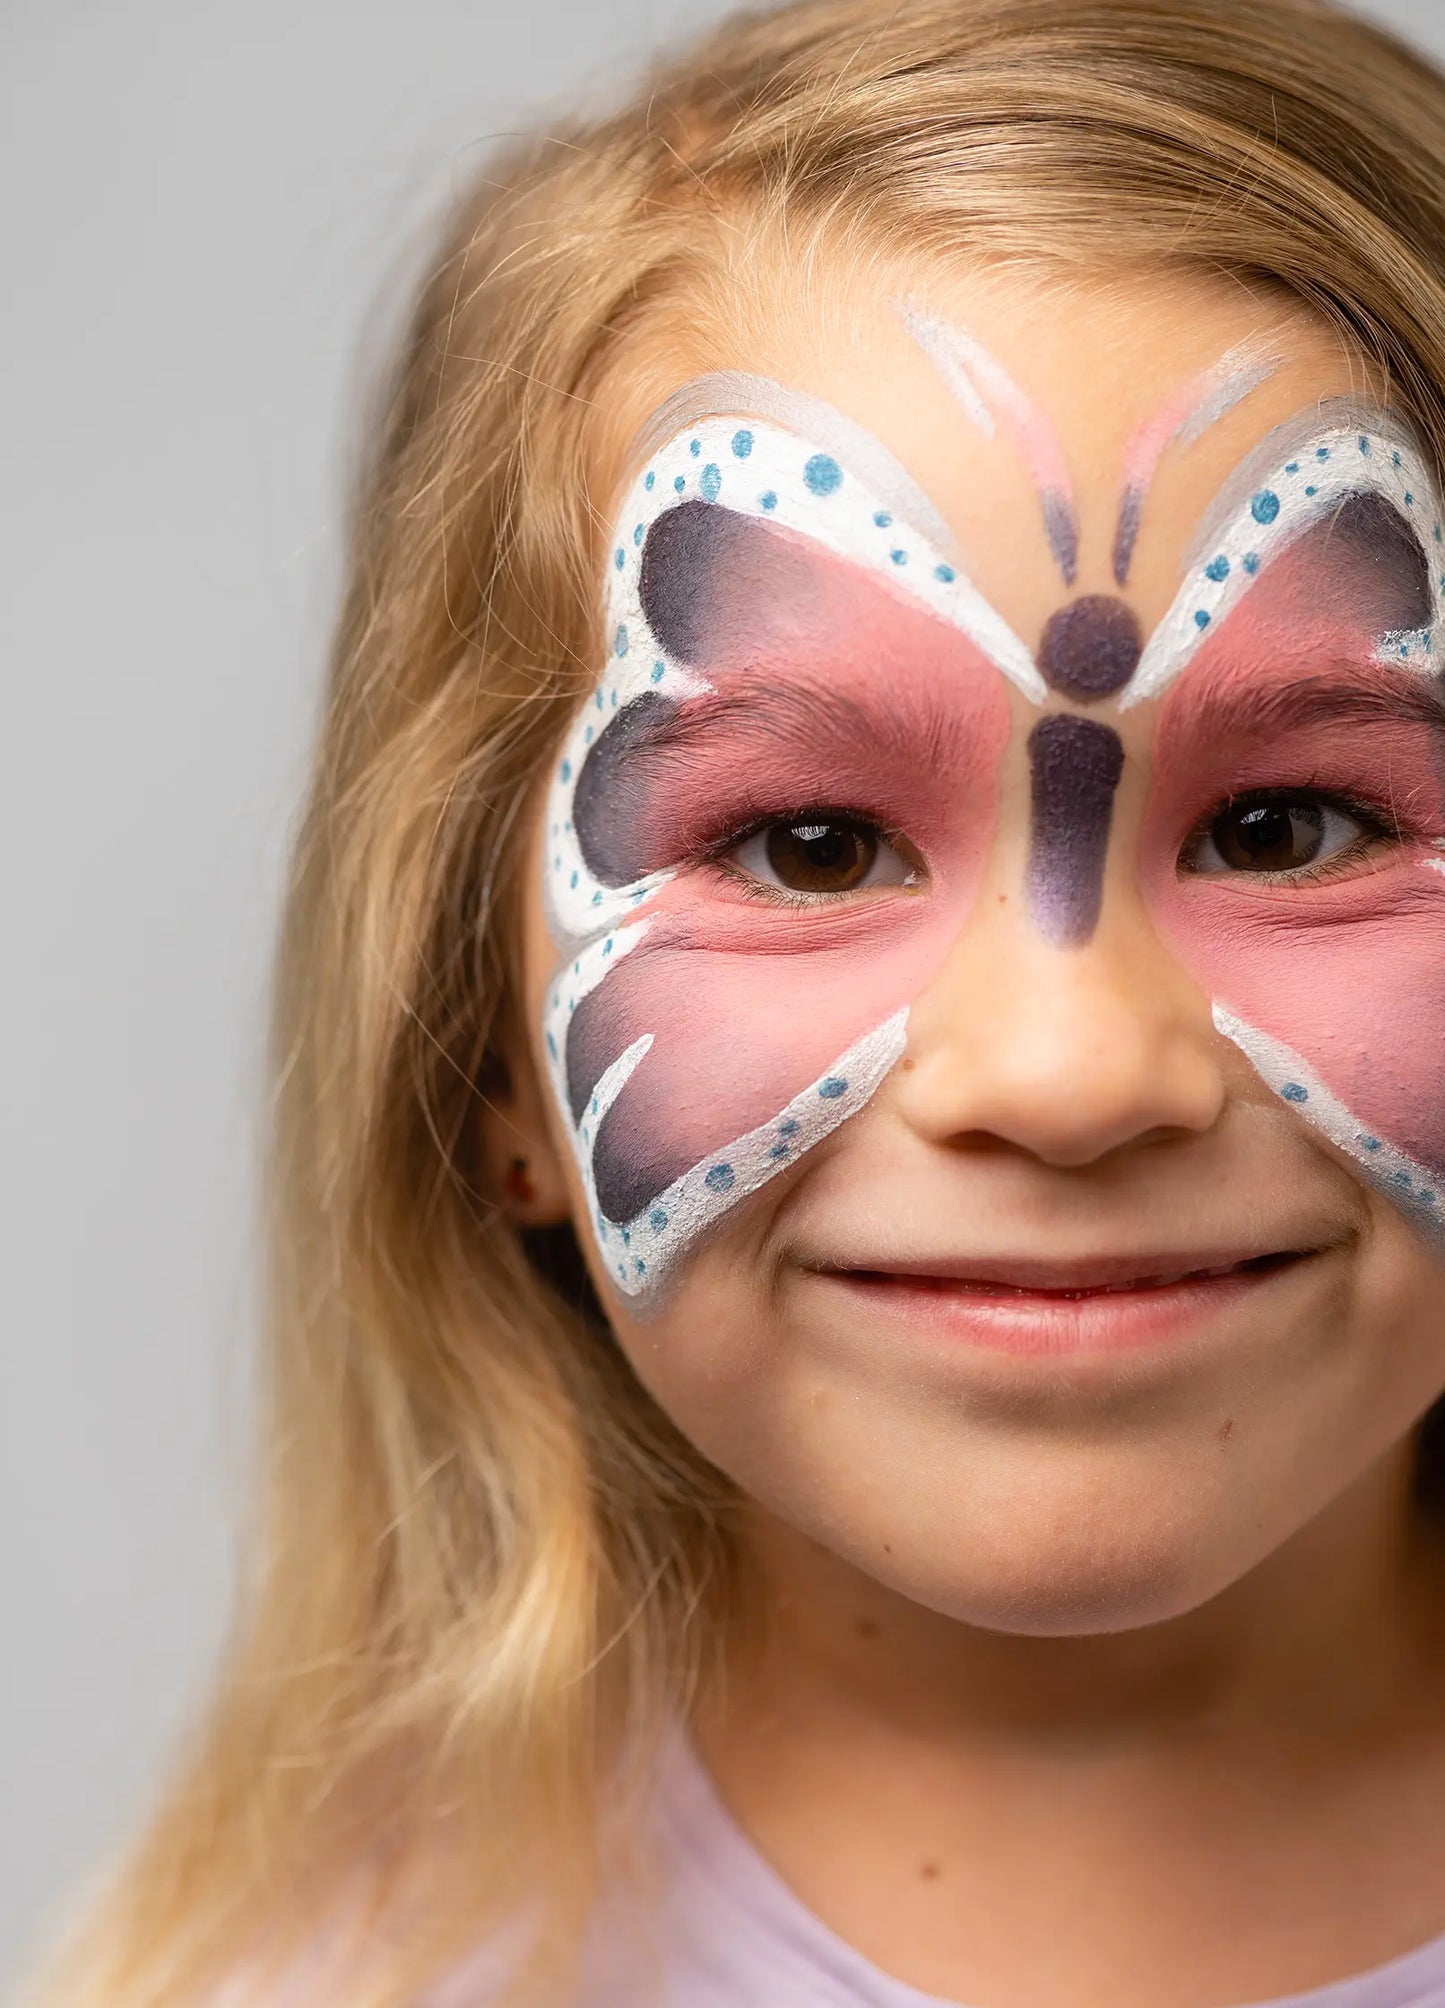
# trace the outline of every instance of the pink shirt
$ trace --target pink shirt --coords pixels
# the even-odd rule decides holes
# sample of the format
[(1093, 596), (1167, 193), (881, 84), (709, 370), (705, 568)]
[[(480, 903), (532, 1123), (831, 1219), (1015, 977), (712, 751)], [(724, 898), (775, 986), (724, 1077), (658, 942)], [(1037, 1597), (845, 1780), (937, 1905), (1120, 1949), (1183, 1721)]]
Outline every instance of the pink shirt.
[[(891, 1979), (839, 1939), (790, 1891), (732, 1820), (695, 1755), (679, 1740), (666, 1769), (658, 1802), (657, 1854), (664, 1878), (655, 1902), (644, 1911), (635, 1899), (619, 1899), (609, 1906), (590, 1937), (584, 1966), (586, 1978), (574, 2008), (964, 2008)], [(1241, 2008), (1445, 2008), (1445, 1939), (1444, 1935), (1377, 1968), (1319, 1989)], [(483, 2008), (489, 1993), (480, 1967), (471, 1967), (430, 1998), (423, 2008)]]
[[(583, 1982), (571, 2008), (967, 2008), (891, 1979), (841, 1940), (790, 1891), (732, 1820), (691, 1748), (678, 1738), (665, 1768), (657, 1801), (655, 1843), (661, 1883), (646, 1898), (621, 1890), (604, 1905), (585, 1947)], [(1443, 1935), (1385, 1964), (1316, 1990), (1239, 2005), (1243, 2008), (1445, 2008), (1445, 1939)], [(336, 2001), (335, 1974), (319, 1945), (281, 1987), (255, 1992), (240, 1975), (208, 2008), (313, 2008), (317, 2000)], [(505, 1959), (495, 1942), (470, 1960), (415, 2008), (493, 2008)]]

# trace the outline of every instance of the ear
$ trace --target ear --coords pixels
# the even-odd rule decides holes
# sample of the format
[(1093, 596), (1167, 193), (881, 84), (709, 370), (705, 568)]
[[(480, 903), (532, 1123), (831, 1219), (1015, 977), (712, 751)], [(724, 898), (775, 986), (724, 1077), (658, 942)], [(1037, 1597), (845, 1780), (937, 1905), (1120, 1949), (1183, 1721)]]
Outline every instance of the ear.
[(478, 1136), (482, 1172), (488, 1194), (517, 1226), (524, 1228), (555, 1226), (570, 1218), (569, 1194), (561, 1157), (549, 1127), (544, 1089), (524, 1036), (500, 1030), (477, 1083), (480, 1100)]

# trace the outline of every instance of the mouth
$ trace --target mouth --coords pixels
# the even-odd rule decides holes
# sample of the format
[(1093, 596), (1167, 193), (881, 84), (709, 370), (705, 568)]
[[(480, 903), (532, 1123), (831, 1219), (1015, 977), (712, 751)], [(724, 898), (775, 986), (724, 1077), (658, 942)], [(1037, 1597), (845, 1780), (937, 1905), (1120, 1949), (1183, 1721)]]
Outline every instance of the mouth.
[(1187, 1257), (1118, 1257), (1079, 1263), (911, 1261), (864, 1267), (827, 1267), (816, 1272), (880, 1312), (976, 1344), (1008, 1352), (1046, 1354), (1116, 1350), (1180, 1339), (1204, 1321), (1272, 1287), (1316, 1258), (1323, 1251), (1296, 1249), (1198, 1259)]

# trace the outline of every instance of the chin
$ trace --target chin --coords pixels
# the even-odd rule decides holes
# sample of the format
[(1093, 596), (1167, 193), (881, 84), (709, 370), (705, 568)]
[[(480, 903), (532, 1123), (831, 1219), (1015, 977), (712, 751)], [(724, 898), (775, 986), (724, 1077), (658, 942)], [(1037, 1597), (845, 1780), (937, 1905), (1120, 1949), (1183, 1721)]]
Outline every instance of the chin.
[(1065, 1582), (1043, 1571), (1010, 1576), (1005, 1570), (986, 1581), (907, 1583), (896, 1579), (889, 1585), (957, 1623), (1021, 1637), (1082, 1637), (1125, 1632), (1182, 1618), (1228, 1587), (1228, 1581), (1208, 1580), (1181, 1569), (1163, 1583), (1156, 1574), (1122, 1565), (1115, 1569), (1097, 1565)]

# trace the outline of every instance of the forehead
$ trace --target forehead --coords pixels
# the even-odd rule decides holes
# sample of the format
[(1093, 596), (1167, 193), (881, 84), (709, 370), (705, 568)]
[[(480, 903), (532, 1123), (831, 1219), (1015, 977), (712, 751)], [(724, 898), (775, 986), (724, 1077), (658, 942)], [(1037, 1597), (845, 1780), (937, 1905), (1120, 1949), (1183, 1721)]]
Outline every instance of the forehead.
[[(623, 386), (604, 421), (613, 491), (636, 471), (636, 440), (655, 411), (687, 380), (717, 370), (740, 370), (828, 404), (901, 463), (964, 554), (974, 583), (1015, 631), (1037, 635), (1066, 592), (1040, 516), (1038, 456), (1052, 451), (1067, 473), (1078, 522), (1077, 571), (1068, 594), (1118, 593), (1113, 566), (1122, 473), (1131, 444), (1191, 382), (1242, 346), (1271, 361), (1269, 376), (1182, 451), (1164, 452), (1151, 482), (1124, 593), (1147, 629), (1168, 609), (1203, 512), (1233, 469), (1272, 429), (1326, 399), (1362, 393), (1383, 397), (1385, 385), (1327, 324), (1284, 294), (1190, 269), (1106, 275), (1025, 268), (846, 265), (811, 262), (804, 282), (789, 274), (724, 291), (705, 328), (663, 340)], [(965, 336), (1005, 370), (1052, 438), (1032, 447), (991, 396), (981, 420), (908, 309)]]

